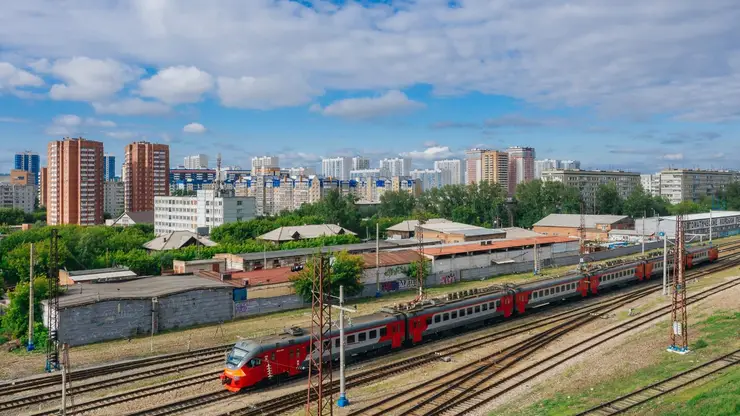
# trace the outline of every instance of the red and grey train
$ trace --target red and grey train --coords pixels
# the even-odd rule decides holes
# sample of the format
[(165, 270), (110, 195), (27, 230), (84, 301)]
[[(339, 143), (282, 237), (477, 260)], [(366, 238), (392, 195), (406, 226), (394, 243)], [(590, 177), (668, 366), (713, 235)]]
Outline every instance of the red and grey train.
[[(348, 357), (358, 356), (390, 350), (395, 350), (420, 343), (449, 331), (482, 325), (493, 318), (502, 317), (507, 318), (514, 314), (522, 314), (534, 307), (575, 297), (587, 297), (614, 286), (636, 283), (661, 274), (664, 266), (663, 256), (659, 256), (625, 263), (584, 273), (576, 273), (561, 277), (514, 286), (500, 287), (488, 290), (472, 290), (453, 294), (444, 299), (430, 300), (410, 307), (384, 308), (373, 314), (353, 318), (350, 326), (345, 329), (346, 343), (346, 353)], [(310, 337), (307, 332), (293, 328), (285, 333), (256, 340), (242, 340), (237, 342), (227, 357), (225, 371), (219, 376), (227, 390), (236, 392), (277, 377), (297, 376), (307, 369)], [(687, 268), (718, 259), (718, 250), (716, 246), (688, 247), (685, 259)], [(333, 359), (338, 359), (339, 335), (335, 329), (331, 334)], [(672, 258), (667, 266), (672, 268)]]

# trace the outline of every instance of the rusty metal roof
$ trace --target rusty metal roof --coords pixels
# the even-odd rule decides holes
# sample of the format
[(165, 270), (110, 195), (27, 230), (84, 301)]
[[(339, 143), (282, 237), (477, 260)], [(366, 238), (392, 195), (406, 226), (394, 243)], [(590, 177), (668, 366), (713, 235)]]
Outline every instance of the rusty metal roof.
[[(419, 260), (419, 253), (414, 250), (399, 250), (397, 251), (387, 251), (379, 253), (379, 266), (392, 266), (409, 264)], [(363, 253), (362, 255), (366, 268), (374, 268), (376, 264), (376, 253)]]
[(478, 242), (467, 244), (427, 247), (423, 250), (425, 255), (434, 256), (443, 256), (448, 255), (470, 253), (493, 250), (510, 249), (514, 249), (532, 245), (536, 243), (540, 245), (578, 241), (569, 237), (555, 236), (543, 236), (543, 237), (519, 239), (515, 240), (495, 241), (484, 245), (485, 242)]

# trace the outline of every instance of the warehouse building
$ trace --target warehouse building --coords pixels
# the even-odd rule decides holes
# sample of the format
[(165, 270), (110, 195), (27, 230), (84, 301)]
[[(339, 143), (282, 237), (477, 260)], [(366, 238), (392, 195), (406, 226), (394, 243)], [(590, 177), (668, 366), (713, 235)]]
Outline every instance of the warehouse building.
[[(609, 231), (619, 229), (635, 229), (635, 223), (633, 219), (627, 216), (617, 215), (585, 215), (585, 232), (587, 240), (596, 241), (609, 241)], [(533, 225), (533, 231), (542, 234), (552, 236), (564, 236), (580, 238), (581, 216), (578, 214), (550, 214)]]
[[(687, 239), (698, 240), (708, 240), (710, 233), (710, 216), (711, 218), (711, 230), (712, 238), (726, 237), (740, 234), (740, 211), (712, 211), (712, 212), (684, 215), (684, 228)], [(664, 216), (657, 218), (648, 218), (644, 220), (644, 224), (645, 234), (655, 234), (659, 235), (662, 233), (672, 239), (675, 237), (675, 226), (676, 228), (675, 216)], [(643, 220), (638, 218), (635, 222), (635, 229), (641, 231), (643, 226)]]

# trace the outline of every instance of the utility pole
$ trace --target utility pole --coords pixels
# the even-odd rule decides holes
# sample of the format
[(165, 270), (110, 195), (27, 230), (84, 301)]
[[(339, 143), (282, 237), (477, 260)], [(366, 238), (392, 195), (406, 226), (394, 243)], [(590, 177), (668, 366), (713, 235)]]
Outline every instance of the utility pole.
[(308, 383), (306, 409), (306, 415), (320, 416), (333, 414), (332, 383), (332, 350), (331, 329), (330, 278), (326, 260), (324, 254), (320, 253), (318, 259), (314, 259), (314, 272), (312, 288), (312, 317), (310, 342)]
[(420, 216), (418, 222), (418, 230), (416, 234), (418, 241), (419, 262), (418, 267), (417, 274), (418, 294), (415, 301), (421, 301), (425, 299), (424, 283), (425, 277), (425, 260), (423, 238), (423, 230), (422, 226), (427, 222)]
[(711, 246), (712, 240), (712, 219), (713, 221), (712, 214), (712, 209), (710, 209), (709, 212), (709, 242)]
[(684, 253), (685, 247), (683, 215), (676, 215), (676, 238), (674, 256), (674, 264), (671, 323), (671, 344), (668, 348), (668, 352), (675, 352), (681, 354), (685, 354), (689, 352), (688, 339), (688, 334), (686, 294), (686, 286), (684, 268)]
[(644, 210), (642, 225), (642, 234), (641, 238), (642, 246), (641, 252), (643, 256), (645, 253), (645, 225), (646, 217), (646, 213)]
[(30, 243), (30, 263), (29, 270), (30, 268), (29, 279), (29, 311), (28, 334), (28, 338), (27, 351), (31, 351), (35, 348), (33, 339), (34, 337), (34, 268), (34, 243)]
[(581, 197), (580, 204), (580, 221), (579, 232), (580, 246), (579, 250), (580, 254), (579, 264), (579, 268), (582, 272), (585, 268), (585, 264), (586, 242), (586, 233), (585, 210), (585, 203), (583, 197)]
[(68, 353), (68, 346), (65, 342), (62, 347), (61, 367), (62, 377), (62, 390), (60, 414), (64, 416), (66, 415), (66, 408), (67, 400), (66, 396), (68, 379), (67, 380), (69, 366)]
[(538, 275), (540, 269), (539, 256), (539, 252), (537, 242), (535, 237), (533, 249), (534, 250), (533, 254), (534, 258), (534, 270), (533, 275)]
[(380, 284), (379, 261), (379, 223), (376, 223), (376, 266), (375, 270), (376, 276), (376, 298), (381, 296)]
[(667, 295), (667, 283), (668, 261), (668, 238), (664, 231), (663, 234), (664, 246), (663, 253), (663, 296)]
[(346, 343), (344, 323), (344, 313), (349, 312), (353, 313), (358, 311), (356, 309), (344, 307), (344, 291), (343, 286), (340, 286), (339, 291), (339, 306), (333, 305), (331, 307), (339, 310), (339, 328), (340, 350), (340, 396), (337, 402), (338, 407), (347, 407), (350, 403), (346, 397), (345, 380), (345, 347)]

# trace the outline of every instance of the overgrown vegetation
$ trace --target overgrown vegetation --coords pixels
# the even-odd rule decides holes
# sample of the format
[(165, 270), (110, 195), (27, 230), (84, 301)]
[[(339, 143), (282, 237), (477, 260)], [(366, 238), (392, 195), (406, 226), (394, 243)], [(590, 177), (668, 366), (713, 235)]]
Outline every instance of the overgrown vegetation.
[[(327, 282), (332, 295), (338, 296), (340, 286), (344, 286), (344, 292), (345, 296), (353, 296), (359, 294), (363, 289), (363, 285), (361, 280), (363, 271), (365, 264), (361, 256), (348, 254), (345, 250), (333, 255), (333, 260), (326, 259), (324, 263), (324, 272), (330, 276)], [(314, 277), (320, 272), (319, 268), (320, 262), (318, 256), (309, 261), (301, 272), (292, 279), (293, 285), (297, 293), (307, 302), (311, 302)]]

